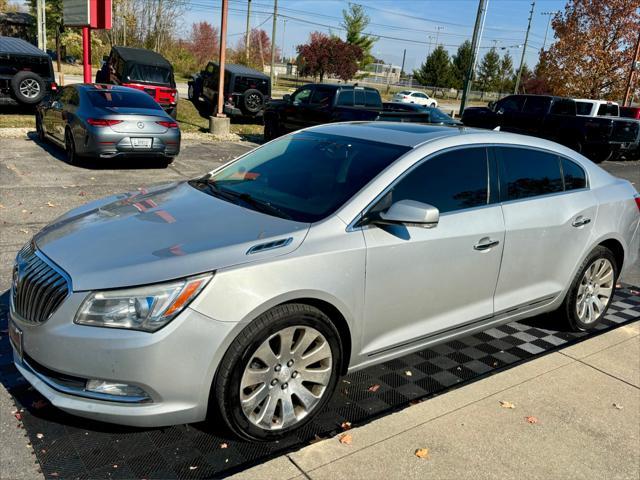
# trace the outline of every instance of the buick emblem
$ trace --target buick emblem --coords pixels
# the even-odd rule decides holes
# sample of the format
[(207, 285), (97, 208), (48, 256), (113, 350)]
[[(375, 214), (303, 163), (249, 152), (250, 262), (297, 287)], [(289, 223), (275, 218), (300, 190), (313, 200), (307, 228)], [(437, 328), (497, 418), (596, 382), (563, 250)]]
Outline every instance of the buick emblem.
[(144, 123), (142, 122), (138, 122), (137, 125), (139, 129), (143, 129), (144, 127)]

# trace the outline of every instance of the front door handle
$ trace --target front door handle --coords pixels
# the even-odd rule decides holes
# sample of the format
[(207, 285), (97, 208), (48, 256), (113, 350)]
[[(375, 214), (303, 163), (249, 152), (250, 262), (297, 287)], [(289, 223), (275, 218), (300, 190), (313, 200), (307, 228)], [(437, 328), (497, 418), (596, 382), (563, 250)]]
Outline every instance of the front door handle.
[(488, 237), (485, 237), (481, 239), (480, 240), (474, 247), (475, 250), (482, 251), (487, 250), (496, 246), (500, 243), (498, 240), (493, 240)]
[(580, 227), (588, 224), (592, 221), (590, 220), (592, 219), (581, 216), (578, 216), (572, 223), (573, 228), (574, 227)]

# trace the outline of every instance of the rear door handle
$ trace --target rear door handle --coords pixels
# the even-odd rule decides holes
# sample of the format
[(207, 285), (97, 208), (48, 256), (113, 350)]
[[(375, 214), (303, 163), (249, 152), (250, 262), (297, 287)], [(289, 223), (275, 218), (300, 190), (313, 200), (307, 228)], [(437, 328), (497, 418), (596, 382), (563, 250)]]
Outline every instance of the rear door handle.
[(496, 246), (500, 243), (498, 240), (493, 240), (488, 237), (485, 237), (481, 239), (480, 240), (474, 247), (475, 250), (482, 251), (487, 250)]
[(574, 227), (580, 227), (588, 224), (592, 221), (590, 220), (592, 219), (581, 216), (578, 216), (572, 223), (573, 228)]

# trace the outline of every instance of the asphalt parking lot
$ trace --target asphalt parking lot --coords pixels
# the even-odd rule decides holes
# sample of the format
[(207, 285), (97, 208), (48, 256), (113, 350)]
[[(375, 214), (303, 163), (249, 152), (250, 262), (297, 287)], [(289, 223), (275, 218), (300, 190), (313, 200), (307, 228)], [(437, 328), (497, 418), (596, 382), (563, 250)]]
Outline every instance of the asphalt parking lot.
[[(126, 162), (85, 167), (70, 166), (64, 160), (63, 152), (52, 146), (38, 144), (33, 133), (25, 138), (0, 139), (0, 221), (2, 225), (0, 240), (0, 293), (5, 292), (9, 286), (12, 261), (19, 248), (41, 228), (55, 218), (70, 209), (95, 199), (118, 192), (129, 191), (154, 184), (192, 178), (205, 172), (255, 146), (245, 142), (214, 142), (184, 141), (181, 155), (166, 170), (140, 160), (134, 164)], [(25, 440), (16, 435), (15, 420), (11, 414), (12, 403), (4, 388), (0, 385), (0, 430), (3, 440), (0, 450), (1, 458), (12, 463), (3, 467), (4, 472), (21, 472), (21, 478), (33, 478), (37, 471), (33, 456), (25, 452)], [(616, 176), (628, 179), (635, 184), (637, 190), (640, 183), (640, 162), (607, 162), (602, 166)], [(640, 265), (636, 265), (622, 281), (634, 285), (640, 285)]]

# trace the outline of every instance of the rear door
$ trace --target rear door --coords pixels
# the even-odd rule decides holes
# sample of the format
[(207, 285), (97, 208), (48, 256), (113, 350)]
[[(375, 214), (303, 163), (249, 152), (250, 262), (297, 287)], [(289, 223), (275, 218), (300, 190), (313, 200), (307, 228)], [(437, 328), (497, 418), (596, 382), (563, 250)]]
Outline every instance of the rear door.
[(506, 230), (501, 270), (494, 299), (496, 314), (520, 307), (532, 302), (549, 300), (563, 292), (570, 282), (573, 274), (588, 245), (597, 210), (595, 198), (589, 189), (585, 171), (576, 163), (551, 152), (529, 148), (504, 146), (492, 148), (500, 167), (502, 207)]
[(218, 66), (213, 64), (212, 62), (209, 62), (206, 67), (204, 72), (204, 76), (202, 86), (202, 92), (204, 97), (210, 101), (214, 103), (215, 96), (217, 91), (219, 71)]

